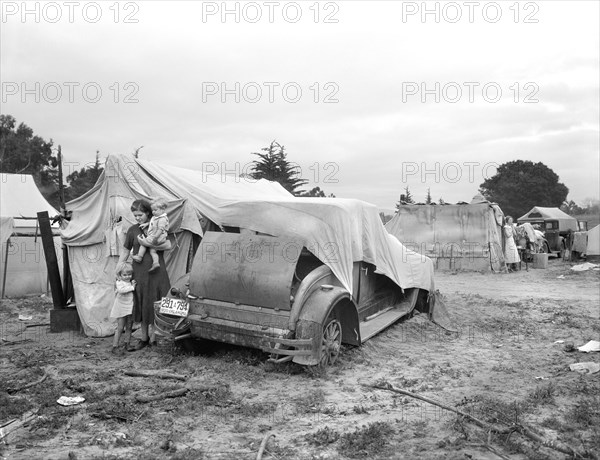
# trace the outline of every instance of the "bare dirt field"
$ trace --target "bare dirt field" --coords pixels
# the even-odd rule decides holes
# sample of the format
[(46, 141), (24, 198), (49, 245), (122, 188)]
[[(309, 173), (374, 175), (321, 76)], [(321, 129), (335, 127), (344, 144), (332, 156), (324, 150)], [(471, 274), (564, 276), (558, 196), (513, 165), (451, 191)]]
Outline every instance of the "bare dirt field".
[[(0, 359), (0, 459), (255, 459), (263, 439), (270, 434), (262, 459), (424, 458), (429, 459), (559, 459), (573, 457), (524, 436), (525, 426), (533, 436), (592, 459), (600, 450), (600, 373), (585, 375), (569, 370), (569, 364), (600, 360), (600, 353), (581, 353), (575, 348), (599, 337), (600, 271), (573, 272), (570, 263), (551, 259), (548, 269), (507, 274), (438, 272), (435, 279), (459, 334), (447, 334), (420, 315), (390, 327), (360, 348), (346, 348), (335, 366), (320, 376), (294, 364), (273, 365), (262, 352), (218, 344), (195, 356), (165, 343), (117, 358), (110, 353), (112, 338), (89, 338), (76, 333), (50, 333), (48, 326), (25, 326), (49, 322), (50, 301), (46, 298), (2, 300), (0, 311), (1, 330)], [(466, 417), (406, 395), (371, 387), (391, 385), (455, 408), (484, 422), (484, 429)], [(184, 376), (184, 380), (125, 375), (131, 370), (159, 371)], [(83, 396), (84, 403), (65, 407), (56, 403), (60, 396)], [(144, 403), (139, 399), (178, 390), (177, 396)], [(34, 316), (30, 322), (18, 321), (18, 314)]]

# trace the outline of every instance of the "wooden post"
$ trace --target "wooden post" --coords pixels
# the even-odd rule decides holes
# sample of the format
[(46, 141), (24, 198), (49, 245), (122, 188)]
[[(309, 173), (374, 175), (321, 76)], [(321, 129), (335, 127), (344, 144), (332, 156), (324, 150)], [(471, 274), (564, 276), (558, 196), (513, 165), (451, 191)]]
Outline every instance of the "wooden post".
[(6, 281), (7, 273), (8, 256), (9, 250), (11, 244), (10, 241), (10, 237), (9, 237), (6, 242), (6, 250), (4, 264), (3, 280), (2, 289), (2, 293), (1, 298), (4, 298), (5, 292)]
[(58, 264), (48, 212), (45, 211), (37, 213), (44, 252), (53, 301), (54, 309), (61, 309), (65, 307), (65, 301), (63, 293)]

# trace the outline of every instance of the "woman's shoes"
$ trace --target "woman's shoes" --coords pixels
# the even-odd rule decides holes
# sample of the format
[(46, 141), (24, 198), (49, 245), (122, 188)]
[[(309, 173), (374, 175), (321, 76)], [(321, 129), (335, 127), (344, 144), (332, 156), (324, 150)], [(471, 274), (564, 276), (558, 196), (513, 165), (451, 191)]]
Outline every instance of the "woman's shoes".
[(111, 350), (111, 353), (116, 356), (123, 356), (124, 352), (124, 350), (123, 346), (113, 346)]
[(138, 351), (144, 348), (149, 345), (149, 339), (144, 341), (142, 340), (138, 341), (135, 345), (130, 345), (127, 347), (127, 351), (129, 352)]

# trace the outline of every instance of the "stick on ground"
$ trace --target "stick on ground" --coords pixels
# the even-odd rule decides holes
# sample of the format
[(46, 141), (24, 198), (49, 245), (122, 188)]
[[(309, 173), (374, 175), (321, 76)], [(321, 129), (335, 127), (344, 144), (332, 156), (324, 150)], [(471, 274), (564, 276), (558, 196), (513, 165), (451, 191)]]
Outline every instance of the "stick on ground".
[[(581, 458), (585, 456), (568, 446), (560, 444), (556, 442), (547, 440), (541, 436), (534, 433), (531, 430), (524, 426), (516, 424), (507, 428), (502, 428), (489, 424), (459, 410), (430, 399), (402, 389), (398, 389), (389, 384), (385, 385), (380, 384), (376, 385), (362, 385), (369, 388), (385, 390), (401, 394), (417, 399), (421, 400), (458, 414), (466, 418), (478, 426), (490, 432), (501, 434), (509, 434), (516, 431), (532, 440), (540, 443), (545, 446), (574, 457), (575, 458)], [(594, 455), (588, 452), (587, 458), (598, 458)]]
[(7, 389), (8, 394), (13, 394), (17, 392), (21, 391), (39, 384), (43, 382), (47, 377), (47, 373), (44, 373), (42, 377), (38, 380), (25, 385), (23, 387), (17, 388), (11, 388)]
[(189, 391), (188, 388), (181, 388), (179, 389), (151, 396), (137, 395), (136, 400), (143, 403), (161, 400), (163, 399), (170, 398), (179, 397), (185, 395)]
[(136, 370), (127, 370), (123, 373), (128, 376), (139, 377), (155, 377), (163, 379), (174, 379), (183, 381), (187, 380), (187, 376), (177, 374), (169, 373), (158, 371)]
[(275, 434), (271, 432), (265, 434), (262, 441), (257, 454), (256, 460), (261, 460), (264, 452), (265, 450), (270, 437), (275, 436)]

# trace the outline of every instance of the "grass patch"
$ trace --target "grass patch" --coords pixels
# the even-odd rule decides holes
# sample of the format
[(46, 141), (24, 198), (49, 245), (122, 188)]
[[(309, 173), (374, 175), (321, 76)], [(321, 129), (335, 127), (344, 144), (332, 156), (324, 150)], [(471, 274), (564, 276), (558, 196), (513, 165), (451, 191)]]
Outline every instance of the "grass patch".
[(528, 394), (527, 401), (533, 406), (541, 404), (554, 404), (554, 397), (557, 393), (556, 386), (552, 382), (542, 385), (538, 386)]
[(321, 447), (334, 443), (339, 440), (340, 436), (339, 432), (333, 429), (329, 428), (329, 426), (324, 426), (326, 427), (321, 428), (315, 432), (305, 435), (305, 439), (312, 445)]
[(566, 422), (570, 424), (576, 425), (578, 429), (582, 429), (596, 427), (600, 426), (600, 409), (596, 398), (579, 398), (571, 408), (569, 409), (565, 415)]
[(249, 417), (258, 417), (268, 415), (273, 413), (277, 408), (277, 404), (273, 403), (258, 402), (254, 403), (250, 403), (240, 402), (236, 411), (236, 412), (244, 416)]
[(382, 422), (378, 421), (359, 428), (352, 432), (344, 433), (340, 439), (340, 444), (338, 449), (341, 454), (351, 458), (372, 458), (377, 455), (390, 453), (390, 438), (396, 432), (389, 422)]
[(295, 403), (298, 413), (315, 413), (320, 411), (322, 407), (325, 400), (325, 392), (321, 389), (316, 389), (295, 398), (293, 400), (294, 404)]
[(88, 408), (89, 414), (97, 418), (104, 419), (114, 419), (120, 422), (131, 421), (136, 420), (145, 408), (140, 405), (133, 402), (133, 400), (125, 398), (118, 398), (108, 398), (100, 402), (91, 404)]
[(28, 410), (32, 408), (33, 405), (28, 398), (19, 396), (10, 396), (5, 393), (0, 393), (0, 421), (2, 421), (14, 418), (18, 418)]
[(54, 350), (47, 348), (34, 348), (36, 349), (24, 350), (17, 350), (9, 356), (9, 362), (19, 369), (22, 369), (36, 367), (42, 367), (56, 362), (57, 354)]
[(510, 402), (506, 402), (500, 399), (482, 396), (477, 396), (470, 398), (465, 398), (456, 406), (461, 410), (475, 417), (490, 423), (502, 423), (510, 425), (524, 415), (531, 412), (531, 405), (524, 401), (519, 401), (515, 400)]

